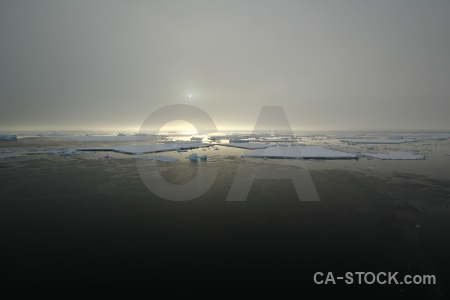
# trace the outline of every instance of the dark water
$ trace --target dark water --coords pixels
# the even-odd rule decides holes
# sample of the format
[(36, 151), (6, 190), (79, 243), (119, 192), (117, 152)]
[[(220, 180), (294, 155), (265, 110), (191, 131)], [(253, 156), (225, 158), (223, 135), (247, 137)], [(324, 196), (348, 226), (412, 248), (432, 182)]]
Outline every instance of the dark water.
[[(210, 158), (205, 164), (218, 173), (213, 185), (201, 196), (189, 201), (175, 202), (158, 197), (146, 188), (139, 175), (134, 160), (124, 158), (102, 159), (103, 154), (64, 156), (39, 154), (25, 155), (18, 158), (0, 160), (0, 215), (1, 271), (4, 276), (0, 285), (2, 294), (28, 296), (43, 294), (63, 298), (112, 295), (129, 297), (141, 295), (148, 297), (247, 297), (264, 295), (287, 298), (333, 297), (338, 296), (374, 299), (446, 299), (450, 293), (450, 206), (450, 182), (443, 172), (430, 173), (428, 164), (438, 161), (432, 159), (412, 162), (358, 161), (305, 162), (321, 200), (316, 202), (301, 201), (290, 179), (254, 179), (246, 202), (225, 201), (242, 159), (232, 153)], [(436, 285), (415, 285), (346, 284), (340, 280), (336, 284), (316, 285), (312, 279), (316, 272), (332, 272), (337, 276), (359, 271), (370, 272), (399, 272), (399, 276), (432, 274), (436, 276)], [(148, 161), (149, 167), (159, 172), (165, 180), (174, 184), (185, 184), (195, 176), (201, 162), (194, 164), (184, 159), (185, 154), (171, 153), (184, 158), (174, 163)], [(1, 149), (18, 148), (59, 148), (57, 141), (19, 141)], [(253, 162), (260, 165), (284, 169), (287, 173), (300, 171), (301, 165), (283, 160), (267, 161), (260, 159)]]

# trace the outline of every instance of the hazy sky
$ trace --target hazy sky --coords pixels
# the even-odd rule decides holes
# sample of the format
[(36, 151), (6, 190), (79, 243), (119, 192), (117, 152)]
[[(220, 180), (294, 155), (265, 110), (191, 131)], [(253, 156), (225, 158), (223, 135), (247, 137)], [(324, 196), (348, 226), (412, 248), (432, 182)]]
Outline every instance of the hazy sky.
[(450, 0), (437, 0), (273, 1), (124, 1), (0, 0), (0, 130), (41, 129), (138, 129), (149, 114), (167, 104), (192, 104), (205, 110), (214, 120), (219, 130), (253, 128), (263, 105), (282, 105), (293, 128), (306, 130), (335, 129), (426, 129), (450, 130)]

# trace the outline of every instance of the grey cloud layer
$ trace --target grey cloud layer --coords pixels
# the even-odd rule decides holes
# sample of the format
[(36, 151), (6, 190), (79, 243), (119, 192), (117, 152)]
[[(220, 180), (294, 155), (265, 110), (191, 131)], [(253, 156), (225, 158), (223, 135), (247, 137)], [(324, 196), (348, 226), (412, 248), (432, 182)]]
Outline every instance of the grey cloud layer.
[(152, 111), (167, 104), (184, 103), (196, 105), (210, 114), (220, 129), (253, 127), (262, 105), (283, 105), (292, 126), (298, 129), (433, 129), (446, 130), (450, 129), (450, 30), (450, 1), (409, 1), (1, 1), (0, 6), (0, 35), (2, 46), (0, 50), (0, 125), (2, 129), (41, 128), (67, 129), (88, 128), (137, 128)]

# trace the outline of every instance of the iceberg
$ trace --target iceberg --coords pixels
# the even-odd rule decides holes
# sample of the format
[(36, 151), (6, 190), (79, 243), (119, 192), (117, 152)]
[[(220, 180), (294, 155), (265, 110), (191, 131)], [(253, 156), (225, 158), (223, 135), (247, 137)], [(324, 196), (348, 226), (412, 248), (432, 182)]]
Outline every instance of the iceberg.
[(392, 151), (388, 153), (390, 154), (381, 154), (363, 153), (362, 155), (364, 156), (382, 159), (383, 160), (422, 160), (426, 158), (422, 155), (415, 154), (407, 152), (399, 151)]
[(206, 161), (207, 159), (207, 155), (198, 156), (196, 153), (193, 153), (186, 157), (186, 158), (192, 161), (198, 161), (198, 159), (203, 160), (201, 161)]
[(161, 152), (174, 151), (190, 149), (194, 149), (204, 147), (209, 147), (209, 144), (201, 143), (165, 143), (161, 144), (153, 144), (147, 145), (143, 144), (135, 145), (124, 145), (104, 147), (99, 147), (81, 148), (75, 149), (78, 151), (111, 151), (126, 154), (140, 154)]
[(188, 157), (187, 155), (187, 159), (191, 160), (192, 161), (197, 161), (199, 157), (196, 153), (194, 153), (190, 154)]
[(282, 147), (276, 146), (272, 146), (265, 149), (259, 150), (248, 154), (244, 156), (249, 157), (272, 158), (285, 158), (308, 159), (355, 159), (358, 157), (352, 154), (339, 151), (332, 150), (326, 149), (321, 146), (288, 146)]

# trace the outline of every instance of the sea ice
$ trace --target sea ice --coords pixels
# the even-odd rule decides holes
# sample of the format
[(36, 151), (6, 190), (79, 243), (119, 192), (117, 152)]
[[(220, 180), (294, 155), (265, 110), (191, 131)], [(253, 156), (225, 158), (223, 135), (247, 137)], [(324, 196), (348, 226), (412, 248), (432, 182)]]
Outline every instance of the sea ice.
[(0, 134), (0, 140), (15, 140), (17, 139), (17, 135), (13, 134)]
[(298, 142), (298, 139), (294, 138), (262, 138), (261, 141), (264, 142), (272, 142), (283, 143), (294, 142)]
[(166, 156), (153, 156), (137, 155), (133, 155), (132, 158), (137, 159), (146, 159), (160, 161), (168, 162), (172, 162), (177, 161), (177, 159), (172, 157)]
[(229, 143), (217, 144), (220, 145), (230, 147), (240, 148), (247, 149), (263, 149), (271, 146), (270, 145), (270, 144), (249, 143), (240, 142), (238, 143)]
[(403, 136), (402, 135), (398, 135), (390, 134), (389, 136), (388, 134), (388, 139), (391, 140), (402, 140), (403, 138)]
[(158, 136), (150, 135), (130, 135), (118, 134), (120, 135), (112, 136), (89, 135), (82, 136), (72, 135), (48, 135), (43, 137), (50, 138), (65, 139), (78, 141), (83, 142), (117, 142), (136, 141), (140, 141), (155, 140), (161, 137)]
[(193, 142), (202, 142), (203, 138), (204, 137), (191, 137), (190, 141), (191, 140)]
[[(56, 155), (65, 156), (69, 156), (77, 154), (77, 150), (75, 149), (67, 149), (63, 150), (46, 150), (42, 153), (49, 155)], [(39, 152), (35, 153), (38, 154), (39, 154)]]
[(277, 158), (289, 158), (320, 159), (351, 159), (358, 158), (352, 154), (339, 151), (332, 150), (326, 149), (321, 146), (289, 146), (285, 147), (273, 146), (265, 149), (259, 150), (252, 153), (249, 153), (245, 156), (250, 157)]
[(201, 143), (161, 143), (163, 144), (137, 145), (125, 145), (105, 147), (89, 148), (78, 148), (77, 151), (111, 151), (126, 154), (140, 154), (160, 152), (174, 151), (186, 149), (192, 149), (211, 146), (209, 144)]
[(414, 139), (423, 141), (428, 140), (440, 140), (440, 141), (449, 139), (450, 138), (450, 134), (446, 133), (440, 133), (442, 134), (436, 133), (438, 134), (408, 134), (407, 136), (410, 138), (414, 138)]
[(8, 155), (0, 155), (0, 159), (5, 159), (14, 158), (18, 158), (18, 156), (14, 155), (6, 156)]
[(248, 143), (249, 141), (249, 139), (231, 138), (233, 139), (229, 139), (229, 143)]
[(365, 156), (377, 158), (384, 160), (417, 160), (424, 159), (426, 158), (422, 155), (415, 154), (407, 152), (399, 151), (392, 151), (388, 153), (390, 154), (380, 154), (364, 153), (361, 155)]
[(417, 141), (413, 139), (342, 139), (339, 141), (346, 142), (352, 144), (398, 144), (403, 143)]

